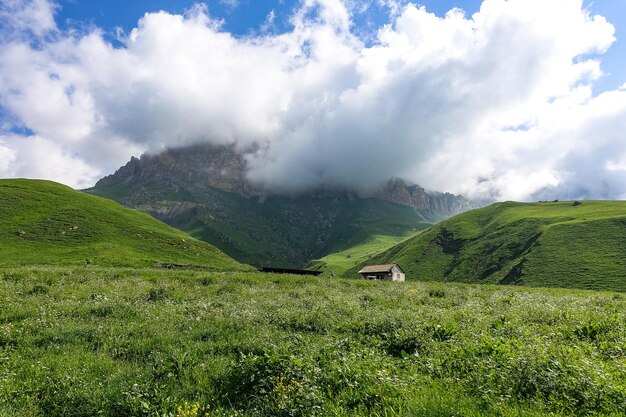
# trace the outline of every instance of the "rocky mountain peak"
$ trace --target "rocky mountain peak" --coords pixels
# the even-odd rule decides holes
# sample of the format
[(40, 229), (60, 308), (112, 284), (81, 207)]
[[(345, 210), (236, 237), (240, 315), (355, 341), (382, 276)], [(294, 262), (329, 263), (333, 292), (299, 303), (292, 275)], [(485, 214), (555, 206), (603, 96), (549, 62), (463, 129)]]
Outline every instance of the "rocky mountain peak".
[[(197, 187), (206, 186), (229, 192), (234, 192), (247, 197), (255, 196), (266, 197), (271, 194), (269, 191), (249, 181), (246, 176), (246, 161), (244, 155), (231, 146), (203, 144), (180, 148), (169, 149), (157, 154), (144, 154), (140, 158), (132, 157), (129, 162), (113, 174), (103, 178), (96, 184), (96, 188), (109, 185), (129, 183), (136, 179), (149, 179), (168, 182), (174, 181)], [(409, 184), (399, 178), (392, 178), (385, 184), (369, 193), (358, 194), (351, 191), (320, 188), (307, 193), (316, 198), (342, 196), (351, 199), (362, 197), (372, 197), (394, 203), (449, 216), (474, 208), (472, 202), (460, 196), (447, 193), (429, 192), (417, 185)]]
[(265, 194), (261, 188), (250, 183), (246, 177), (246, 164), (244, 155), (236, 151), (233, 146), (202, 145), (194, 145), (188, 147), (167, 149), (159, 154), (144, 154), (140, 158), (132, 157), (130, 161), (119, 169), (113, 174), (105, 177), (96, 183), (96, 187), (128, 182), (138, 178), (147, 178), (167, 180), (176, 180), (181, 182), (198, 186), (207, 186), (230, 192), (235, 192), (247, 196), (260, 196)]

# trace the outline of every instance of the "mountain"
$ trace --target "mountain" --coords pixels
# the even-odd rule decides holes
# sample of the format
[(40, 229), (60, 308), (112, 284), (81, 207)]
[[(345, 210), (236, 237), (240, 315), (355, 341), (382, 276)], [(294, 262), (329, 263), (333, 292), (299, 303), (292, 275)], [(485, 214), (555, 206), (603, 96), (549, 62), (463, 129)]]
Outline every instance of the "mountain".
[(250, 268), (235, 261), (211, 245), (197, 240), (143, 213), (136, 212), (104, 198), (88, 195), (49, 181), (14, 179), (0, 181), (0, 266), (29, 265), (67, 265), (88, 264), (126, 266), (151, 266), (157, 263), (202, 266), (220, 270), (241, 270)]
[(472, 207), (472, 203), (460, 196), (427, 192), (418, 186), (405, 184), (402, 180), (393, 179), (383, 186), (361, 195), (349, 190), (320, 189), (295, 196), (280, 195), (251, 182), (246, 177), (245, 155), (228, 146), (196, 145), (190, 147), (169, 149), (161, 153), (134, 158), (113, 174), (102, 179), (91, 189), (86, 192), (110, 198), (130, 207), (138, 208), (169, 224), (216, 246), (237, 260), (259, 266), (263, 265), (301, 267), (310, 261), (363, 242), (375, 235), (402, 236), (421, 230), (442, 219)]
[(499, 203), (460, 214), (444, 221), (349, 270), (346, 275), (357, 277), (356, 273), (363, 265), (396, 262), (405, 270), (408, 279), (484, 283), (626, 291), (626, 201), (582, 201), (584, 202)]
[(246, 197), (238, 193), (228, 192), (210, 187), (190, 184), (183, 181), (142, 178), (137, 178), (132, 181), (114, 186), (98, 187), (88, 192), (115, 199), (125, 204), (145, 211), (156, 218), (184, 231), (199, 239), (212, 244), (239, 261), (260, 266), (278, 266), (301, 267), (311, 260), (356, 244), (376, 234), (402, 235), (424, 229), (441, 218), (430, 213), (372, 198), (357, 199), (345, 194), (327, 195), (307, 195), (294, 198), (280, 196), (258, 197)]
[[(194, 191), (199, 188), (206, 187), (239, 194), (245, 197), (267, 197), (277, 195), (272, 191), (250, 181), (246, 177), (245, 153), (237, 152), (234, 147), (204, 144), (178, 148), (167, 149), (158, 154), (144, 154), (140, 158), (132, 157), (130, 161), (112, 174), (101, 179), (95, 186), (95, 190), (106, 188), (108, 192), (115, 194), (116, 189), (120, 187), (124, 190), (116, 196), (126, 204), (141, 204), (155, 196), (168, 196), (154, 189), (156, 182), (160, 182), (169, 192), (178, 190), (183, 183), (185, 188), (193, 187)], [(402, 179), (393, 178), (381, 187), (375, 188), (357, 197), (364, 198), (374, 198), (397, 204), (409, 206), (418, 210), (423, 210), (434, 214), (449, 216), (474, 208), (474, 204), (465, 198), (447, 193), (429, 192), (419, 186), (405, 183)], [(338, 195), (350, 195), (354, 198), (358, 194), (350, 191), (321, 189), (305, 194), (311, 196), (334, 198)], [(168, 183), (177, 183), (173, 190), (168, 188)], [(131, 185), (132, 193), (128, 194), (126, 185)]]

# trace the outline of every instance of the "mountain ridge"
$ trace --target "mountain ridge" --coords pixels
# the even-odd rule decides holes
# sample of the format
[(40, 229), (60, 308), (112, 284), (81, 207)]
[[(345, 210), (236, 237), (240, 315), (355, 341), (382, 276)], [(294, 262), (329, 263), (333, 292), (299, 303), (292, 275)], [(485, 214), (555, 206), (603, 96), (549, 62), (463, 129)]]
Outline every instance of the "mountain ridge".
[(301, 267), (330, 253), (346, 249), (377, 235), (406, 237), (458, 212), (471, 208), (473, 203), (463, 197), (439, 193), (429, 194), (420, 186), (406, 184), (402, 179), (392, 179), (384, 186), (367, 193), (358, 193), (348, 190), (321, 187), (306, 193), (282, 195), (253, 183), (246, 178), (245, 157), (231, 146), (197, 145), (189, 147), (169, 149), (159, 154), (133, 158), (113, 174), (103, 178), (87, 192), (109, 198), (128, 206), (144, 211), (161, 220), (217, 247), (241, 262), (262, 266)]
[(421, 210), (436, 212), (447, 215), (453, 215), (473, 208), (477, 205), (461, 196), (448, 193), (429, 192), (417, 185), (408, 184), (401, 178), (391, 178), (384, 184), (363, 192), (331, 187), (321, 187), (303, 192), (286, 195), (256, 183), (247, 178), (246, 169), (245, 152), (237, 152), (233, 146), (204, 144), (177, 148), (170, 148), (156, 154), (143, 154), (138, 158), (134, 156), (114, 173), (99, 180), (93, 188), (101, 188), (131, 181), (136, 178), (174, 180), (190, 184), (206, 186), (229, 192), (234, 192), (246, 197), (267, 197), (275, 195), (298, 197), (304, 195), (325, 196), (344, 195), (349, 198), (376, 198), (393, 203), (405, 205)]

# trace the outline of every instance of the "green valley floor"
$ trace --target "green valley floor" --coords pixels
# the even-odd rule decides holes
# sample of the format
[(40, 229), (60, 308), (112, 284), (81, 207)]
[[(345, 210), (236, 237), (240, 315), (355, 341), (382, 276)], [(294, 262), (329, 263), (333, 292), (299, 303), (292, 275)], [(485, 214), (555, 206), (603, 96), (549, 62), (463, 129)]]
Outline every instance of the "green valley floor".
[(0, 269), (0, 416), (489, 416), (626, 415), (626, 294), (500, 286), (414, 282), (398, 283), (272, 275), (249, 272), (223, 272), (101, 267), (91, 265), (77, 267), (21, 267)]

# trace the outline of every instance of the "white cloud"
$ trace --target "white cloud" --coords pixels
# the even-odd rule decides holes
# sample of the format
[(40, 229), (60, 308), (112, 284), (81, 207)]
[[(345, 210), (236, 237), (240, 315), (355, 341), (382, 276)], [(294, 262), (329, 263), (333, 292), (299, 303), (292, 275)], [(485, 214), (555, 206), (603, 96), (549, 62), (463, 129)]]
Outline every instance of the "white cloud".
[[(3, 36), (16, 35), (25, 32), (31, 32), (36, 36), (41, 36), (52, 31), (56, 31), (56, 24), (54, 18), (55, 4), (47, 0), (3, 0), (0, 4), (0, 21), (5, 27)], [(10, 30), (15, 28), (15, 31)]]
[(272, 9), (267, 15), (265, 21), (261, 24), (260, 29), (262, 33), (264, 33), (268, 32), (273, 28), (275, 27), (275, 23), (276, 15), (274, 9)]
[(14, 177), (15, 175), (12, 169), (15, 163), (17, 156), (15, 151), (5, 146), (0, 139), (0, 176), (5, 177)]
[(229, 7), (234, 8), (238, 7), (239, 5), (239, 0), (219, 0), (220, 2), (221, 3)]
[(72, 155), (55, 143), (36, 136), (27, 137), (7, 136), (0, 136), (0, 176), (7, 177), (46, 179), (84, 188), (92, 184), (97, 178), (97, 172), (78, 158)]
[[(183, 16), (163, 12), (147, 14), (124, 40), (124, 48), (114, 48), (97, 31), (83, 35), (58, 34), (51, 39), (39, 36), (39, 47), (14, 39), (0, 45), (0, 102), (21, 124), (81, 168), (67, 172), (66, 184), (85, 184), (114, 169), (135, 153), (198, 142), (234, 143), (242, 149), (256, 149), (249, 157), (250, 177), (279, 189), (292, 191), (324, 184), (364, 189), (397, 175), (433, 189), (510, 199), (525, 199), (545, 195), (619, 196), (626, 194), (626, 181), (615, 157), (626, 153), (620, 133), (626, 131), (626, 93), (618, 90), (593, 98), (590, 85), (601, 75), (599, 58), (614, 41), (614, 28), (602, 17), (589, 15), (579, 0), (485, 0), (479, 12), (470, 17), (455, 9), (442, 18), (414, 5), (390, 1), (392, 24), (380, 28), (374, 45), (367, 46), (353, 34), (352, 9), (340, 0), (306, 0), (293, 16), (291, 32), (237, 38), (221, 29), (221, 25), (198, 6)], [(44, 1), (11, 1), (18, 14), (46, 16), (55, 9)], [(12, 166), (33, 158), (32, 149), (14, 145), (23, 139), (14, 135), (3, 138), (5, 149), (11, 149)], [(38, 34), (56, 30), (54, 23), (38, 17), (40, 30), (28, 32)], [(26, 19), (10, 20), (10, 33), (19, 33)]]

